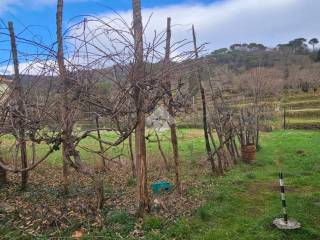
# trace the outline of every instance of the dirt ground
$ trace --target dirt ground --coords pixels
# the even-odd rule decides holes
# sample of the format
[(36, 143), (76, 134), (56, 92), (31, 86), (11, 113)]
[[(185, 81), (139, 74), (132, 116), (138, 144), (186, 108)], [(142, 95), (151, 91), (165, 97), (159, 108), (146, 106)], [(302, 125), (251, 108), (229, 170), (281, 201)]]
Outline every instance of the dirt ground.
[[(9, 183), (0, 193), (0, 222), (6, 222), (12, 228), (18, 229), (26, 233), (36, 236), (40, 234), (47, 234), (54, 236), (71, 228), (80, 228), (89, 231), (88, 226), (92, 229), (97, 228), (101, 228), (110, 216), (115, 212), (124, 211), (133, 216), (136, 208), (135, 185), (135, 181), (131, 176), (130, 166), (120, 162), (110, 163), (105, 173), (101, 172), (104, 179), (105, 192), (104, 207), (102, 210), (97, 210), (94, 191), (91, 180), (71, 170), (69, 180), (69, 192), (66, 196), (61, 194), (61, 188), (62, 171), (60, 167), (43, 164), (39, 167), (30, 173), (28, 189), (23, 192), (19, 190), (19, 176), (13, 174), (9, 174)], [(152, 209), (152, 214), (161, 216), (167, 222), (173, 221), (178, 216), (184, 216), (191, 215), (195, 209), (202, 205), (204, 200), (197, 190), (197, 195), (191, 190), (204, 188), (196, 177), (202, 174), (207, 174), (205, 168), (206, 162), (202, 161), (196, 167), (183, 166), (183, 169), (188, 169), (188, 175), (193, 177), (186, 179), (182, 173), (182, 185), (183, 189), (181, 197), (176, 191), (155, 195), (150, 192)], [(149, 183), (159, 180), (163, 180), (174, 181), (173, 172), (166, 173), (159, 159), (149, 161), (149, 173)]]

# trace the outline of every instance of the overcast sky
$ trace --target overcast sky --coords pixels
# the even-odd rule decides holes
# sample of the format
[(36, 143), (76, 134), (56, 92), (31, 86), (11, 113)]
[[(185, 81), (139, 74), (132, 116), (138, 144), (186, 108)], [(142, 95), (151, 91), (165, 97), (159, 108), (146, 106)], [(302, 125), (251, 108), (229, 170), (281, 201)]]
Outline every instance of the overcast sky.
[[(269, 47), (273, 47), (280, 43), (284, 43), (295, 38), (302, 37), (309, 39), (315, 37), (320, 37), (320, 29), (317, 22), (320, 6), (320, 0), (220, 0), (216, 1), (208, 0), (189, 1), (185, 0), (142, 0), (143, 16), (145, 22), (152, 13), (149, 29), (149, 36), (155, 29), (159, 31), (164, 29), (166, 22), (166, 18), (170, 16), (174, 25), (173, 34), (174, 40), (190, 38), (191, 23), (195, 25), (199, 42), (208, 42), (208, 52), (218, 48), (227, 47), (234, 43), (248, 43), (253, 42), (262, 43)], [(28, 25), (37, 25), (30, 30), (44, 41), (51, 42), (55, 40), (55, 8), (56, 0), (0, 0), (0, 14), (3, 21), (13, 20), (18, 32)], [(69, 25), (74, 16), (85, 14), (94, 14), (107, 17), (113, 14), (109, 7), (116, 10), (130, 22), (131, 18), (131, 0), (65, 0), (65, 26)]]

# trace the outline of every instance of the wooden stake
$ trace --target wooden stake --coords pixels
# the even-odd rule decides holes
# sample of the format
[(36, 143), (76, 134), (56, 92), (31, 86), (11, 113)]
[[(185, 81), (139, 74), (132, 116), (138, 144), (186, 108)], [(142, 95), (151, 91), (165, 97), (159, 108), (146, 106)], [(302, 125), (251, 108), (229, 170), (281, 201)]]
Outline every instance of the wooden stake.
[[(23, 99), (23, 89), (20, 76), (19, 69), (19, 64), (17, 52), (16, 42), (13, 24), (12, 22), (8, 22), (8, 26), (10, 35), (11, 47), (12, 55), (14, 66), (14, 80), (15, 86), (14, 90), (17, 103), (17, 111), (14, 112), (13, 117), (15, 118), (16, 126), (18, 132), (18, 136), (17, 136), (20, 147), (20, 151), (21, 165), (23, 169), (28, 167), (27, 156), (26, 138), (25, 134), (24, 123), (25, 109)], [(26, 187), (28, 179), (28, 171), (23, 171), (25, 172), (21, 172), (21, 188), (23, 191)]]
[[(202, 103), (203, 126), (204, 132), (205, 142), (208, 159), (210, 161), (212, 170), (212, 173), (216, 173), (215, 165), (211, 148), (210, 144), (208, 131), (207, 114), (207, 109), (206, 98), (204, 89), (202, 81), (200, 71), (198, 66), (197, 68), (197, 79), (199, 83), (200, 90)], [(196, 36), (194, 25), (192, 25), (192, 31), (194, 47), (195, 55), (196, 60), (198, 60), (199, 56), (198, 52)]]
[[(169, 123), (170, 130), (171, 136), (171, 141), (173, 153), (174, 164), (175, 176), (175, 180), (176, 188), (181, 195), (181, 191), (180, 172), (179, 167), (180, 163), (179, 162), (178, 141), (177, 134), (176, 130), (175, 115), (173, 104), (174, 99), (173, 98), (171, 82), (170, 76), (168, 75), (169, 69), (170, 60), (171, 46), (171, 19), (169, 16), (167, 19), (166, 48), (165, 46), (164, 72), (164, 77), (166, 92), (168, 96), (169, 103), (168, 104), (168, 112), (170, 116)], [(168, 165), (166, 164), (167, 165), (167, 169), (168, 169)]]
[(150, 211), (150, 201), (148, 192), (147, 173), (146, 145), (145, 138), (145, 120), (144, 105), (143, 89), (140, 89), (137, 83), (140, 81), (143, 81), (144, 77), (143, 48), (143, 31), (141, 9), (141, 0), (132, 0), (133, 10), (133, 23), (135, 55), (134, 74), (133, 82), (134, 86), (135, 103), (137, 107), (137, 124), (135, 137), (136, 153), (137, 181), (137, 186), (138, 208), (137, 215), (143, 217), (145, 212)]
[(61, 123), (62, 137), (62, 148), (63, 170), (63, 192), (67, 194), (68, 188), (68, 177), (69, 173), (68, 168), (68, 158), (70, 153), (70, 149), (69, 147), (72, 136), (72, 126), (70, 114), (71, 109), (70, 108), (70, 103), (68, 97), (68, 89), (70, 84), (68, 79), (67, 72), (64, 62), (64, 51), (62, 31), (63, 7), (63, 0), (58, 0), (56, 18), (57, 30), (56, 34), (57, 34), (58, 49), (57, 60), (59, 68), (59, 72), (62, 83), (61, 104), (60, 102), (61, 114), (60, 118)]

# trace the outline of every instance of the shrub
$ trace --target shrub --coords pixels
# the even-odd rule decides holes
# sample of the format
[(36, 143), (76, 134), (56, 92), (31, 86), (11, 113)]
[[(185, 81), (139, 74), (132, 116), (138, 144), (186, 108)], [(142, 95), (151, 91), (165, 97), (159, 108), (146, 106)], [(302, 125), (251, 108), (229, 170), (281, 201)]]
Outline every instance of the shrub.
[(205, 222), (209, 220), (210, 220), (211, 216), (210, 212), (209, 214), (209, 209), (207, 207), (203, 206), (204, 207), (200, 207), (197, 212), (197, 214), (201, 220)]
[(143, 228), (146, 231), (150, 231), (156, 229), (162, 229), (163, 225), (162, 220), (158, 217), (152, 216), (148, 216), (150, 217), (146, 217), (144, 221)]
[(114, 213), (111, 216), (110, 221), (113, 223), (123, 224), (127, 224), (131, 222), (132, 220), (132, 219), (127, 212), (123, 211), (118, 211)]
[(136, 184), (136, 182), (134, 178), (132, 177), (130, 177), (127, 181), (127, 186), (130, 187), (134, 187)]

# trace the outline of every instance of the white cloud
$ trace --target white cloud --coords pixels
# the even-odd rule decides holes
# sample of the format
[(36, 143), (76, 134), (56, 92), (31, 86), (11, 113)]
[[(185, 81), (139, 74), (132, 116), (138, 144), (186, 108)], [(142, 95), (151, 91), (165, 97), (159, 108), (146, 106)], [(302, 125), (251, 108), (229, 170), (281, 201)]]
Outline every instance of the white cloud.
[[(212, 50), (223, 47), (227, 47), (233, 43), (246, 42), (259, 42), (271, 47), (275, 46), (279, 43), (283, 43), (298, 37), (312, 38), (313, 37), (320, 37), (320, 30), (317, 22), (320, 5), (320, 1), (308, 0), (227, 0), (205, 5), (203, 4), (183, 4), (143, 9), (143, 19), (145, 23), (149, 16), (153, 14), (147, 33), (148, 37), (152, 36), (154, 28), (159, 31), (164, 29), (166, 25), (166, 17), (172, 17), (172, 25), (176, 25), (173, 30), (173, 36), (174, 40), (186, 39), (191, 39), (191, 24), (195, 24), (199, 42), (209, 42), (208, 49)], [(131, 11), (119, 12), (130, 24), (131, 21)], [(114, 17), (112, 13), (100, 14), (106, 17)]]
[[(21, 75), (48, 75), (50, 76), (58, 74), (56, 72), (57, 70), (56, 62), (55, 62), (51, 60), (43, 61), (37, 60), (39, 61), (34, 61), (24, 62), (19, 64), (19, 71)], [(0, 69), (0, 74), (7, 75), (13, 75), (14, 73), (14, 68), (12, 64), (11, 64), (7, 66), (1, 66)]]
[[(164, 29), (166, 22), (166, 17), (172, 17), (172, 23), (178, 25), (173, 30), (173, 39), (177, 40), (186, 38), (190, 39), (190, 32), (191, 24), (195, 25), (198, 37), (200, 42), (210, 42), (209, 48), (210, 50), (231, 45), (232, 43), (247, 42), (258, 42), (266, 44), (268, 46), (274, 46), (280, 43), (286, 42), (297, 37), (304, 37), (309, 38), (316, 37), (320, 37), (320, 30), (316, 21), (320, 7), (320, 1), (316, 0), (222, 0), (209, 4), (200, 4), (196, 1), (192, 1), (188, 4), (180, 4), (143, 9), (144, 23), (152, 13), (153, 14), (148, 30), (147, 35), (152, 36), (154, 28), (159, 31)], [(38, 7), (55, 4), (57, 0), (0, 0), (0, 11), (8, 8), (13, 9), (18, 6)], [(119, 12), (127, 22), (131, 23), (131, 11)], [(90, 2), (90, 0), (64, 0), (67, 2), (81, 2), (85, 1)], [(105, 17), (114, 17), (114, 13), (110, 13), (100, 14)], [(142, 0), (142, 2), (149, 0)]]
[[(270, 47), (273, 47), (280, 43), (284, 43), (295, 38), (302, 37), (309, 39), (315, 37), (320, 38), (320, 30), (317, 22), (320, 5), (320, 1), (310, 0), (227, 0), (210, 3), (212, 4), (201, 4), (194, 2), (187, 4), (182, 4), (143, 9), (143, 20), (145, 24), (152, 13), (152, 17), (146, 32), (147, 38), (151, 39), (154, 33), (154, 30), (163, 31), (166, 25), (166, 18), (171, 16), (173, 26), (173, 41), (178, 41), (184, 39), (191, 39), (191, 25), (194, 24), (196, 28), (199, 43), (209, 42), (207, 49), (211, 51), (218, 48), (227, 47), (234, 43), (255, 42), (264, 44)], [(132, 20), (132, 11), (124, 11), (118, 13), (130, 24)], [(114, 13), (109, 12), (100, 14), (104, 19), (116, 17)], [(55, 0), (39, 0), (44, 3), (48, 4)], [(18, 2), (18, 0), (5, 0), (4, 3), (14, 2)], [(68, 0), (71, 1), (80, 1), (78, 0)]]

